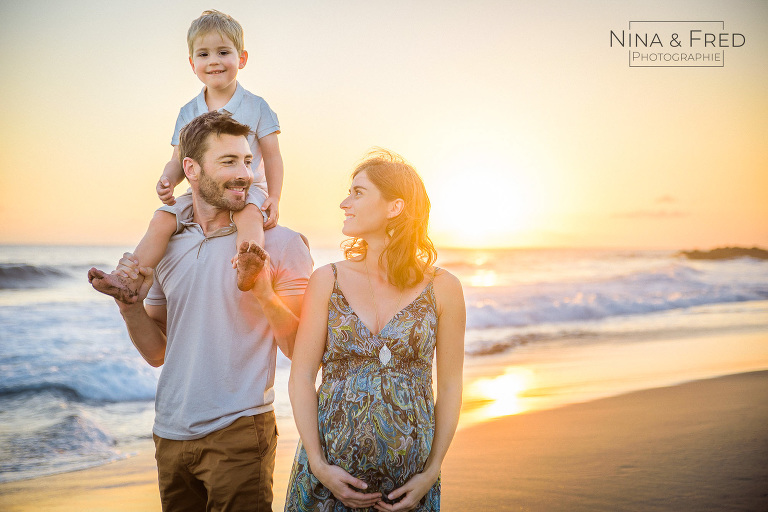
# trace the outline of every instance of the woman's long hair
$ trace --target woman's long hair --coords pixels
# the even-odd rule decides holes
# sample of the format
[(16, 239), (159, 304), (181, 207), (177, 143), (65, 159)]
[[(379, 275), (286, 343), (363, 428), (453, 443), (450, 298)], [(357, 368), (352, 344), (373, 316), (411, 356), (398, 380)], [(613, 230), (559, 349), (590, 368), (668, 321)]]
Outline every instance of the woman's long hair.
[[(368, 178), (379, 190), (386, 201), (391, 201), (399, 198), (403, 200), (404, 206), (400, 214), (389, 220), (386, 228), (388, 239), (384, 250), (379, 259), (379, 264), (386, 266), (389, 282), (401, 289), (414, 286), (422, 281), (427, 270), (436, 261), (437, 253), (428, 235), (428, 223), (431, 204), (422, 180), (414, 168), (399, 155), (389, 151), (376, 148), (352, 172), (352, 179), (364, 170)], [(367, 243), (362, 239), (355, 237), (345, 241), (342, 245), (346, 259), (365, 257), (367, 253)]]

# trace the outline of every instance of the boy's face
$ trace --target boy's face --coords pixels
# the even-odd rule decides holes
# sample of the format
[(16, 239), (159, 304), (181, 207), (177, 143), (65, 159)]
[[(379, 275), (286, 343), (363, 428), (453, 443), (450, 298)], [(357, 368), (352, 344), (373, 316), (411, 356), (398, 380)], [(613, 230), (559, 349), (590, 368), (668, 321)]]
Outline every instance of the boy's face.
[(193, 53), (190, 57), (190, 63), (195, 74), (209, 89), (220, 90), (228, 88), (235, 82), (238, 70), (243, 68), (247, 61), (247, 52), (243, 51), (239, 56), (232, 41), (216, 32), (209, 32), (198, 37), (193, 43)]

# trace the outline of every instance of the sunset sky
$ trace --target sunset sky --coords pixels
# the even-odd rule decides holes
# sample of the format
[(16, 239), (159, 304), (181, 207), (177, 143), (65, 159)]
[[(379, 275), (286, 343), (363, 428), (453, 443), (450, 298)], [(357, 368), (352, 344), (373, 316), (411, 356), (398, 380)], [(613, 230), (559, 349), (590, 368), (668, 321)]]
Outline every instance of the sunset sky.
[[(431, 233), (441, 246), (550, 246), (708, 248), (721, 245), (768, 245), (768, 1), (750, 1), (397, 1), (264, 2), (260, 1), (79, 1), (5, 0), (0, 4), (0, 243), (136, 244), (159, 201), (153, 187), (171, 153), (170, 139), (179, 108), (203, 87), (188, 66), (186, 28), (204, 9), (216, 8), (234, 16), (244, 27), (249, 60), (238, 79), (249, 90), (265, 98), (280, 118), (285, 176), (280, 222), (307, 235), (315, 246), (332, 246), (340, 242), (342, 217), (338, 205), (346, 193), (351, 169), (370, 147), (379, 146), (399, 152), (421, 172), (433, 203)], [(744, 34), (744, 46), (724, 49), (724, 68), (635, 68), (628, 65), (628, 48), (610, 47), (610, 31), (626, 30), (631, 20), (723, 20), (726, 32)]]

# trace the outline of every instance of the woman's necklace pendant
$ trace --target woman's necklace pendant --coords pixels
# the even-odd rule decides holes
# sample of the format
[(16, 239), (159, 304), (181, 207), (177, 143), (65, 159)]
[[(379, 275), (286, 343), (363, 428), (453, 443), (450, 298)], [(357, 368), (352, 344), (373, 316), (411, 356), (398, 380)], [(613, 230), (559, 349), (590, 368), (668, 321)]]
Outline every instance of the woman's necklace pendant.
[[(364, 261), (365, 269), (375, 313), (376, 322), (375, 327), (377, 328), (377, 332), (382, 333), (379, 330), (379, 311), (375, 296), (374, 289), (371, 282), (367, 264), (367, 255)], [(391, 351), (385, 343), (379, 352), (378, 358), (383, 366), (387, 365), (391, 359), (392, 355)], [(404, 288), (400, 291), (400, 296), (396, 305), (396, 311), (399, 311), (399, 307), (404, 292)]]
[(391, 359), (391, 352), (387, 345), (385, 344), (384, 344), (379, 353), (379, 359), (382, 365), (386, 366)]

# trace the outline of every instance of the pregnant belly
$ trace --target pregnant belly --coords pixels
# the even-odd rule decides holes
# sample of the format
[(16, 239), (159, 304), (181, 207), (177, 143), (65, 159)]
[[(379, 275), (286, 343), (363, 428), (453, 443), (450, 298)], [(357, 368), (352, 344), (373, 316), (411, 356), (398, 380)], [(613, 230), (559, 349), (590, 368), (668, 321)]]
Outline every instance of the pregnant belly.
[(405, 483), (410, 477), (422, 470), (430, 451), (433, 435), (433, 410), (429, 398), (413, 392), (413, 387), (391, 379), (380, 379), (374, 382), (341, 381), (322, 387), (319, 394), (319, 425), (328, 461), (343, 468), (352, 475), (366, 482), (371, 492), (377, 490), (388, 493)]

